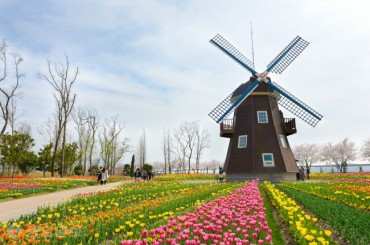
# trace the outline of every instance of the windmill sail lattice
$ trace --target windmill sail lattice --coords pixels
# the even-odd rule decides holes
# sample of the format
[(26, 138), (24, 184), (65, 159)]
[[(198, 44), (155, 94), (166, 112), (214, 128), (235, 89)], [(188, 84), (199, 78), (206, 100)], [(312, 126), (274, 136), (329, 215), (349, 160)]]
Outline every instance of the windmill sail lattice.
[(250, 71), (253, 75), (256, 75), (256, 71), (254, 69), (254, 64), (239, 51), (231, 44), (219, 34), (217, 34), (214, 38), (209, 41), (218, 48), (225, 53), (231, 58), (242, 66), (246, 69)]
[[(222, 115), (230, 108), (232, 104), (231, 102), (231, 98), (233, 94), (232, 92), (229, 96), (228, 96), (218, 105), (208, 114), (213, 120), (217, 122)], [(226, 117), (229, 115), (231, 111), (226, 115)]]
[(314, 127), (315, 127), (317, 123), (321, 120), (323, 116), (319, 113), (303, 102), (285, 89), (276, 83), (272, 82), (269, 82), (268, 85), (269, 85), (280, 93), (281, 96), (278, 102), (278, 104), (286, 109), (307, 123)]
[(296, 59), (299, 55), (309, 44), (309, 42), (305, 41), (305, 40), (298, 36), (284, 49), (269, 63), (267, 67), (267, 71), (276, 73), (280, 74)]
[[(241, 86), (238, 88), (228, 96), (217, 106), (209, 113), (209, 116), (213, 119), (218, 123), (228, 116), (232, 111), (233, 109), (243, 102), (244, 99), (256, 88), (260, 81), (256, 80), (248, 86)], [(235, 94), (236, 90), (238, 92), (236, 96)]]

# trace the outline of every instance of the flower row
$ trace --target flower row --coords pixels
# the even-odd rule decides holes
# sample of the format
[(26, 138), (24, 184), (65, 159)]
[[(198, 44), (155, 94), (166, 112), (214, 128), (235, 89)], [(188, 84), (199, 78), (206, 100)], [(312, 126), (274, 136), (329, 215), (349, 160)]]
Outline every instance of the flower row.
[(277, 189), (275, 185), (267, 181), (263, 183), (263, 186), (271, 200), (272, 203), (276, 208), (279, 214), (279, 215), (289, 228), (292, 235), (296, 240), (300, 244), (307, 244), (311, 245), (322, 244), (324, 245), (329, 244), (336, 244), (331, 238), (331, 231), (327, 230), (322, 230), (318, 227), (317, 222), (317, 218), (312, 217), (303, 210), (293, 199), (289, 197), (283, 192)]
[[(0, 199), (11, 197), (27, 196), (27, 195), (44, 192), (48, 192), (57, 191), (63, 189), (68, 189), (75, 188), (83, 186), (87, 186), (96, 184), (96, 177), (92, 176), (87, 176), (81, 177), (79, 178), (74, 178), (70, 177), (64, 178), (6, 178), (0, 178)], [(126, 178), (116, 176), (112, 176), (109, 181), (113, 182), (122, 180)]]
[(238, 244), (269, 244), (272, 242), (271, 231), (266, 220), (265, 208), (263, 206), (263, 201), (258, 188), (258, 181), (253, 181), (238, 189), (226, 196), (224, 196), (210, 202), (199, 205), (194, 212), (188, 212), (184, 215), (180, 216), (171, 216), (166, 224), (148, 231), (142, 230), (140, 238), (131, 240), (123, 240), (120, 245), (129, 245), (134, 244), (138, 245), (155, 244)]
[(370, 172), (357, 172), (355, 173), (314, 173), (310, 175), (310, 178), (313, 179), (322, 179), (327, 180), (325, 179), (338, 180), (362, 180), (369, 183), (370, 176)]
[(162, 182), (153, 181), (149, 182), (138, 182), (123, 185), (119, 188), (105, 192), (94, 193), (77, 197), (56, 207), (40, 208), (36, 214), (23, 217), (15, 221), (3, 222), (0, 226), (0, 243), (11, 244), (66, 244), (98, 244), (107, 240), (112, 242), (137, 236), (144, 229), (150, 229), (151, 226), (165, 223), (172, 214), (179, 212), (184, 212), (188, 209), (193, 209), (201, 202), (209, 197), (214, 198), (228, 193), (236, 188), (239, 184), (227, 184), (223, 185), (211, 184), (186, 184), (178, 182)]
[(284, 186), (323, 198), (336, 202), (342, 203), (349, 206), (360, 209), (365, 210), (370, 210), (370, 185), (366, 183), (343, 182), (339, 183), (336, 181), (320, 181), (322, 182), (294, 183), (283, 183)]

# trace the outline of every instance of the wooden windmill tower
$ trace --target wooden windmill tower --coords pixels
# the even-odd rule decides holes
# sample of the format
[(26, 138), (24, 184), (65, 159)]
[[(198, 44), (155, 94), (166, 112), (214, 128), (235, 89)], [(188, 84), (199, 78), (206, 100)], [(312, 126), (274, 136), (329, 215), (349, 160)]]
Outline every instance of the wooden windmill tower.
[[(295, 180), (298, 169), (288, 141), (287, 136), (296, 133), (295, 118), (284, 118), (282, 113), (279, 109), (278, 105), (283, 107), (313, 127), (322, 119), (322, 115), (317, 112), (280, 86), (272, 81), (267, 75), (270, 71), (281, 74), (300, 53), (310, 44), (298, 36), (274, 59), (268, 65), (266, 71), (259, 73), (255, 71), (253, 63), (249, 60), (218, 33), (210, 42), (250, 72), (252, 76), (249, 81), (239, 86), (214, 109), (209, 113), (210, 117), (220, 124), (220, 136), (230, 138), (224, 169), (228, 180), (235, 181), (241, 181), (258, 178), (262, 180), (277, 181), (291, 181)], [(227, 117), (234, 111), (233, 117)]]

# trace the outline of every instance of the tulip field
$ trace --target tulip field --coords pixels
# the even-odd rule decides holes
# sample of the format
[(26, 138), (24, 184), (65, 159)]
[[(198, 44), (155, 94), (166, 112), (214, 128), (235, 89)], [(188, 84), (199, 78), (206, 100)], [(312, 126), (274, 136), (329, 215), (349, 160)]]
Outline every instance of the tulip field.
[[(364, 178), (348, 175), (339, 182), (334, 176), (326, 176), (309, 181), (303, 181), (291, 183), (275, 183), (265, 182), (261, 183), (257, 180), (240, 183), (233, 182), (221, 183), (216, 182), (213, 175), (172, 175), (156, 176), (154, 180), (125, 183), (118, 187), (109, 191), (80, 195), (57, 206), (40, 208), (35, 214), (23, 216), (18, 219), (0, 222), (0, 244), (119, 244), (123, 245), (136, 244), (223, 244), (306, 244), (310, 245), (325, 244), (370, 244), (369, 184)], [(280, 238), (288, 236), (290, 240), (286, 241)], [(69, 179), (73, 184), (76, 179)]]
[[(37, 178), (17, 177), (13, 178), (9, 177), (0, 178), (0, 199), (11, 198), (15, 198), (24, 197), (32, 194), (52, 192), (56, 191), (86, 186), (96, 185), (96, 176), (86, 176), (82, 177), (80, 176), (78, 177), (56, 178)], [(127, 178), (113, 176), (110, 178), (110, 182), (120, 181)]]

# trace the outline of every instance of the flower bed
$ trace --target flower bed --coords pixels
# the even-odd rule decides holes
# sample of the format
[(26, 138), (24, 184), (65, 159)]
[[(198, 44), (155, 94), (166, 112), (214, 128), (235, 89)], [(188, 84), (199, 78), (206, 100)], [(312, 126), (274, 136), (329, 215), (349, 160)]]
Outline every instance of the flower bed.
[(282, 183), (283, 186), (294, 189), (336, 202), (342, 203), (348, 206), (364, 210), (370, 211), (370, 184), (362, 182), (362, 183), (343, 181), (340, 182), (336, 181), (328, 181), (300, 183), (295, 182), (291, 183)]
[(213, 201), (199, 205), (194, 212), (188, 212), (184, 215), (180, 216), (171, 216), (166, 224), (148, 231), (142, 230), (139, 239), (121, 241), (121, 245), (142, 244), (210, 244), (268, 244), (272, 242), (271, 231), (267, 223), (265, 211), (262, 198), (258, 189), (258, 181), (253, 181), (242, 188), (238, 189), (226, 196), (221, 197)]
[(20, 244), (98, 244), (105, 241), (116, 242), (138, 236), (144, 230), (150, 229), (154, 226), (159, 226), (167, 222), (168, 218), (176, 213), (181, 214), (189, 209), (194, 210), (200, 203), (209, 198), (213, 199), (230, 192), (241, 184), (234, 183), (226, 184), (186, 184), (178, 182), (161, 182), (151, 181), (149, 182), (139, 182), (122, 185), (122, 187), (110, 191), (76, 197), (70, 201), (53, 208), (41, 208), (36, 214), (22, 217), (18, 220), (0, 223), (0, 243), (11, 244), (11, 243)]
[[(25, 196), (38, 193), (58, 191), (58, 190), (75, 188), (84, 186), (88, 186), (96, 184), (96, 177), (92, 176), (78, 176), (80, 177), (54, 178), (28, 178), (24, 177), (10, 178), (0, 178), (0, 199), (12, 197), (16, 197)], [(111, 176), (109, 181), (112, 182), (120, 181), (126, 179), (130, 179), (127, 177), (123, 178), (122, 176)]]
[(157, 180), (164, 181), (169, 181), (186, 180), (214, 180), (214, 176), (216, 175), (208, 174), (167, 174), (165, 175), (160, 175), (153, 177)]
[(324, 222), (337, 231), (335, 235), (339, 242), (345, 244), (368, 245), (370, 244), (369, 222), (370, 218), (370, 214), (369, 212), (354, 208), (319, 197), (296, 190), (280, 185), (276, 186), (295, 200), (301, 205), (312, 212), (317, 217)]
[(370, 172), (358, 172), (354, 173), (312, 173), (310, 176), (311, 179), (322, 179), (341, 180), (345, 179), (346, 180), (365, 180), (369, 181), (370, 177)]
[(282, 219), (288, 226), (291, 234), (299, 244), (306, 244), (310, 245), (317, 244), (336, 244), (331, 237), (332, 232), (329, 230), (322, 230), (316, 225), (317, 218), (311, 216), (305, 213), (299, 205), (293, 199), (289, 197), (283, 192), (277, 189), (275, 185), (269, 182), (264, 182), (263, 186), (270, 198), (272, 203), (276, 208), (279, 214)]

